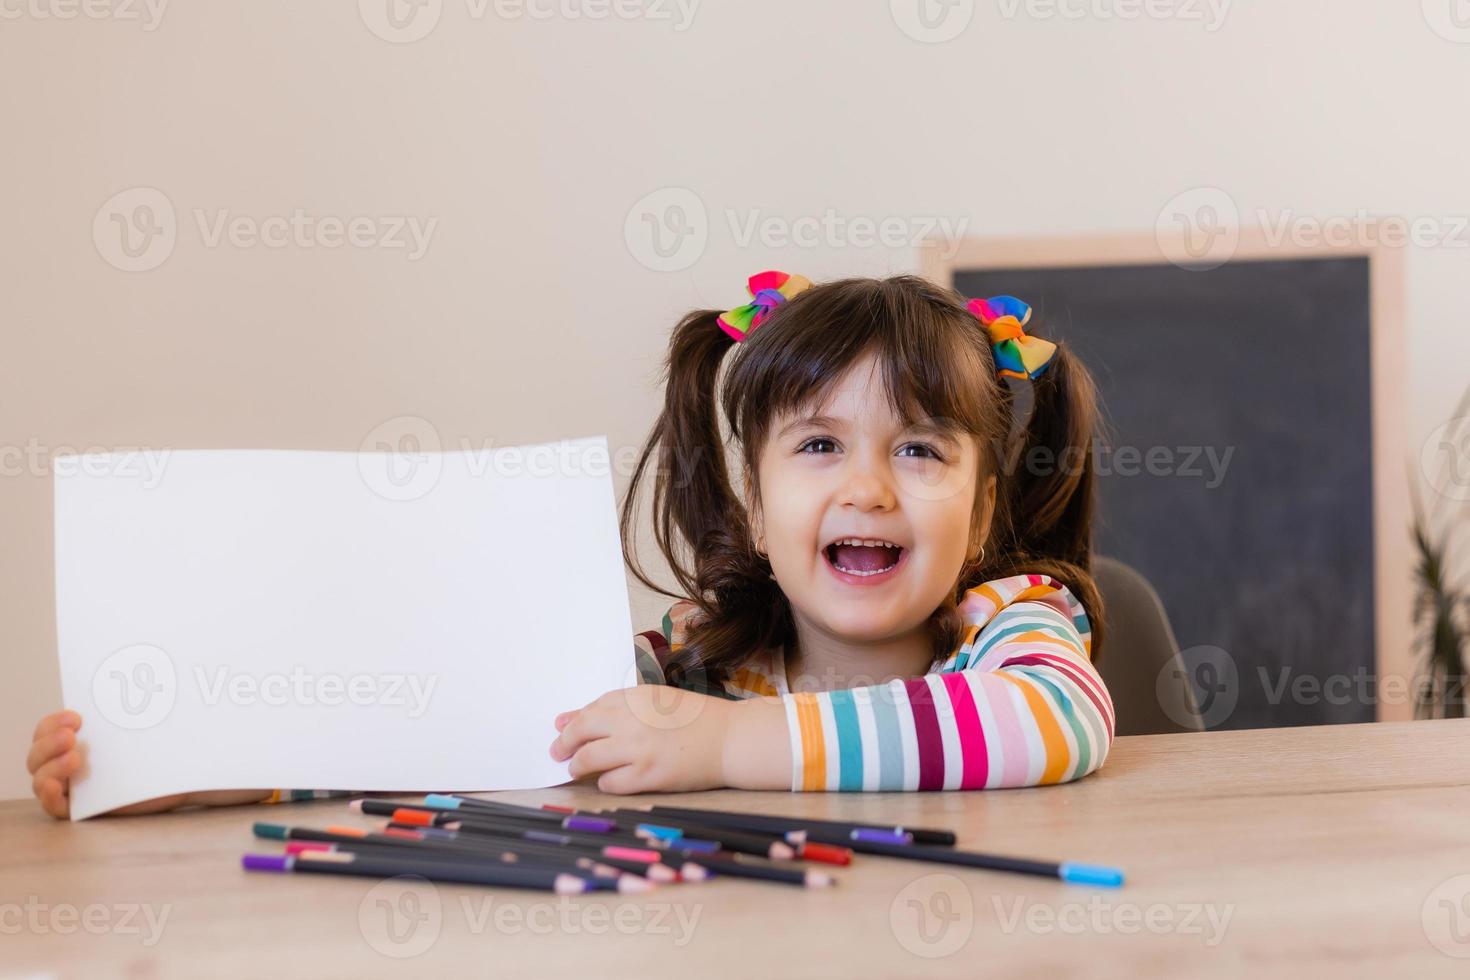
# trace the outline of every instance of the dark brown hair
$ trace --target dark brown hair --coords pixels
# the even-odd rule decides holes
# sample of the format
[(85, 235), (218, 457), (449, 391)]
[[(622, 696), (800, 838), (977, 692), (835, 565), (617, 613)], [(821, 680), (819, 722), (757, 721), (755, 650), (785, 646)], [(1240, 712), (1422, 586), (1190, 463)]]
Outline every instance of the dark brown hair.
[[(849, 279), (813, 286), (777, 308), (739, 345), (716, 323), (720, 311), (693, 311), (676, 324), (664, 368), (665, 404), (641, 452), (621, 513), (622, 540), (628, 567), (640, 582), (664, 596), (690, 599), (700, 607), (682, 646), (666, 667), (668, 680), (681, 686), (714, 687), (763, 648), (792, 644), (796, 630), (789, 602), (751, 540), (749, 515), (729, 478), (720, 414), (741, 450), (746, 477), (753, 475), (773, 418), (819, 405), (849, 367), (871, 353), (877, 356), (889, 405), (906, 424), (918, 418), (937, 420), (975, 436), (981, 448), (981, 474), (997, 475), (997, 506), (982, 557), (962, 568), (952, 592), (930, 618), (935, 661), (948, 657), (959, 644), (964, 626), (956, 605), (966, 591), (988, 580), (1023, 573), (1048, 574), (1071, 588), (1090, 616), (1094, 659), (1101, 652), (1102, 606), (1089, 572), (1094, 472), (1092, 441), (1097, 424), (1096, 392), (1086, 368), (1061, 344), (1045, 372), (1032, 383), (1032, 409), (1022, 428), (1011, 385), (999, 379), (986, 330), (958, 294), (911, 275), (881, 279)], [(657, 452), (653, 505), (654, 540), (674, 573), (682, 596), (652, 582), (635, 558), (637, 500), (646, 467)], [(721, 368), (730, 347), (738, 347), (720, 387)], [(758, 480), (750, 479), (749, 494), (759, 502)]]

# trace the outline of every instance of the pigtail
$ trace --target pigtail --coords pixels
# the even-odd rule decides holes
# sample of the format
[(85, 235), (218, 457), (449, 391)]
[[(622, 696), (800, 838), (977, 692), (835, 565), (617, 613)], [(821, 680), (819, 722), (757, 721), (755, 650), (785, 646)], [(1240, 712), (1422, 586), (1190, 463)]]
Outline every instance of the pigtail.
[(1094, 661), (1100, 653), (1103, 630), (1103, 603), (1090, 574), (1096, 473), (1093, 451), (1100, 424), (1095, 386), (1087, 368), (1060, 342), (1045, 371), (1031, 382), (1032, 405), (1010, 460), (1003, 462), (995, 525), (996, 555), (984, 564), (983, 579), (1030, 573), (1044, 573), (1069, 586), (1089, 616)]
[[(682, 646), (664, 666), (667, 681), (677, 686), (713, 690), (734, 665), (724, 656), (709, 658), (721, 665), (715, 672), (705, 668), (705, 651), (745, 650), (752, 654), (774, 642), (783, 642), (793, 631), (789, 603), (772, 577), (769, 564), (754, 551), (747, 512), (731, 486), (719, 421), (717, 387), (724, 356), (736, 342), (717, 324), (718, 311), (696, 311), (685, 316), (673, 330), (664, 372), (665, 403), (640, 454), (620, 515), (620, 530), (626, 565), (639, 582), (660, 594), (693, 601), (701, 611)], [(655, 584), (634, 557), (639, 487), (655, 451), (659, 457), (653, 495), (653, 529), (656, 542), (683, 592), (681, 596)]]

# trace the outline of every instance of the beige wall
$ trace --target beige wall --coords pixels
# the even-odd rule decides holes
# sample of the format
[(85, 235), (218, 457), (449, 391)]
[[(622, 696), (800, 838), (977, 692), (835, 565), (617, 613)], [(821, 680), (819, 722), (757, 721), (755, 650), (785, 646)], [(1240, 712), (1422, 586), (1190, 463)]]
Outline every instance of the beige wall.
[[(19, 760), (36, 718), (60, 704), (52, 616), (48, 454), (61, 448), (253, 446), (354, 449), (381, 423), (405, 414), (430, 420), (445, 444), (515, 443), (605, 431), (616, 448), (640, 440), (658, 404), (653, 385), (668, 326), (688, 306), (736, 303), (746, 274), (772, 265), (821, 277), (913, 269), (917, 258), (903, 239), (935, 218), (980, 235), (1152, 229), (1175, 194), (1204, 184), (1223, 189), (1247, 219), (1259, 208), (1311, 217), (1365, 210), (1442, 220), (1470, 214), (1464, 178), (1469, 160), (1470, 45), (1440, 37), (1415, 3), (1240, 3), (1215, 30), (1190, 19), (1120, 21), (1117, 2), (1088, 0), (1085, 17), (1045, 16), (1047, 4), (982, 3), (956, 39), (928, 45), (906, 34), (881, 0), (711, 0), (682, 10), (671, 0), (622, 0), (644, 18), (513, 17), (469, 0), (444, 0), (435, 29), (414, 43), (386, 42), (367, 26), (381, 5), (270, 0), (169, 3), (154, 26), (142, 0), (109, 18), (61, 20), (70, 0), (0, 0), (0, 464), (0, 647), (6, 672), (0, 704), (0, 798), (30, 792)], [(1447, 417), (1467, 379), (1470, 233), (1455, 246), (1408, 250), (1412, 447)], [(239, 246), (207, 237), (223, 211), (257, 221), (299, 210), (314, 219), (396, 215), (437, 222), (421, 258), (403, 249)], [(94, 242), (93, 221), (115, 193), (157, 187), (174, 207), (177, 240), (164, 263), (128, 273), (106, 210)], [(686, 239), (678, 271), (660, 271), (642, 239), (635, 201), (666, 187), (691, 190), (710, 220), (704, 249)], [(739, 240), (748, 220), (819, 218), (835, 219), (814, 245)], [(901, 222), (888, 246), (853, 242), (852, 219)], [(658, 604), (635, 590), (635, 621), (648, 622)]]

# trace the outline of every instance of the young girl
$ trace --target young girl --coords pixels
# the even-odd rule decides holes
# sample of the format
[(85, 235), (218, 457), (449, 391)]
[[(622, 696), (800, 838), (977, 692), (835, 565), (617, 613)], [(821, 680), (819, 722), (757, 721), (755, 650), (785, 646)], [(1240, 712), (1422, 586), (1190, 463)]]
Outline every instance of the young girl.
[[(668, 356), (665, 404), (639, 459), (621, 516), (629, 569), (643, 584), (675, 599), (660, 628), (634, 638), (641, 686), (614, 692), (556, 718), (551, 755), (610, 793), (724, 788), (773, 790), (936, 790), (1023, 786), (1076, 780), (1101, 766), (1114, 734), (1113, 704), (1092, 663), (1101, 642), (1100, 604), (1089, 568), (1096, 399), (1089, 375), (1064, 348), (1028, 334), (1030, 308), (1011, 296), (969, 301), (918, 278), (855, 279), (814, 286), (801, 277), (766, 271), (748, 282), (752, 302), (732, 310), (692, 312), (675, 327)], [(29, 759), (36, 794), (49, 813), (65, 816), (67, 781), (81, 767), (75, 712), (42, 720)], [(654, 532), (685, 599), (652, 583), (635, 556), (638, 487), (655, 452)], [(189, 794), (138, 805), (129, 812), (322, 795), (306, 791)], [(728, 475), (720, 414), (740, 451), (741, 488)], [(1015, 422), (1012, 383), (1030, 381), (1030, 419)]]

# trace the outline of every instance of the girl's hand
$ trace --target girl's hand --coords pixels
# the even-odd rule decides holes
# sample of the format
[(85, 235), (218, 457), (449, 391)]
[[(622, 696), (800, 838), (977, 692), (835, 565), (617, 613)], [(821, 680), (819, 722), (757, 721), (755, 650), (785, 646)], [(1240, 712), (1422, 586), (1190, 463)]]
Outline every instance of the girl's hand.
[(27, 768), (32, 777), (32, 790), (46, 813), (58, 819), (66, 819), (69, 815), (69, 790), (71, 777), (80, 770), (83, 763), (82, 753), (77, 741), (77, 734), (82, 722), (80, 715), (73, 711), (65, 710), (43, 717), (36, 727), (27, 759)]
[[(27, 767), (33, 778), (33, 792), (46, 812), (57, 819), (69, 819), (69, 801), (70, 781), (83, 768), (84, 751), (77, 738), (83, 720), (76, 711), (64, 710), (44, 717), (37, 725), (27, 760)], [(230, 805), (264, 800), (269, 794), (262, 790), (218, 791), (178, 794), (145, 801), (109, 812), (115, 815), (131, 815), (161, 812), (188, 805)]]
[(550, 754), (556, 761), (569, 761), (572, 778), (599, 772), (598, 789), (615, 794), (661, 791), (688, 791), (727, 787), (746, 789), (788, 789), (790, 785), (790, 753), (784, 705), (775, 697), (732, 701), (660, 685), (643, 685), (607, 693), (581, 709), (560, 714), (554, 722), (560, 734), (551, 744)]

